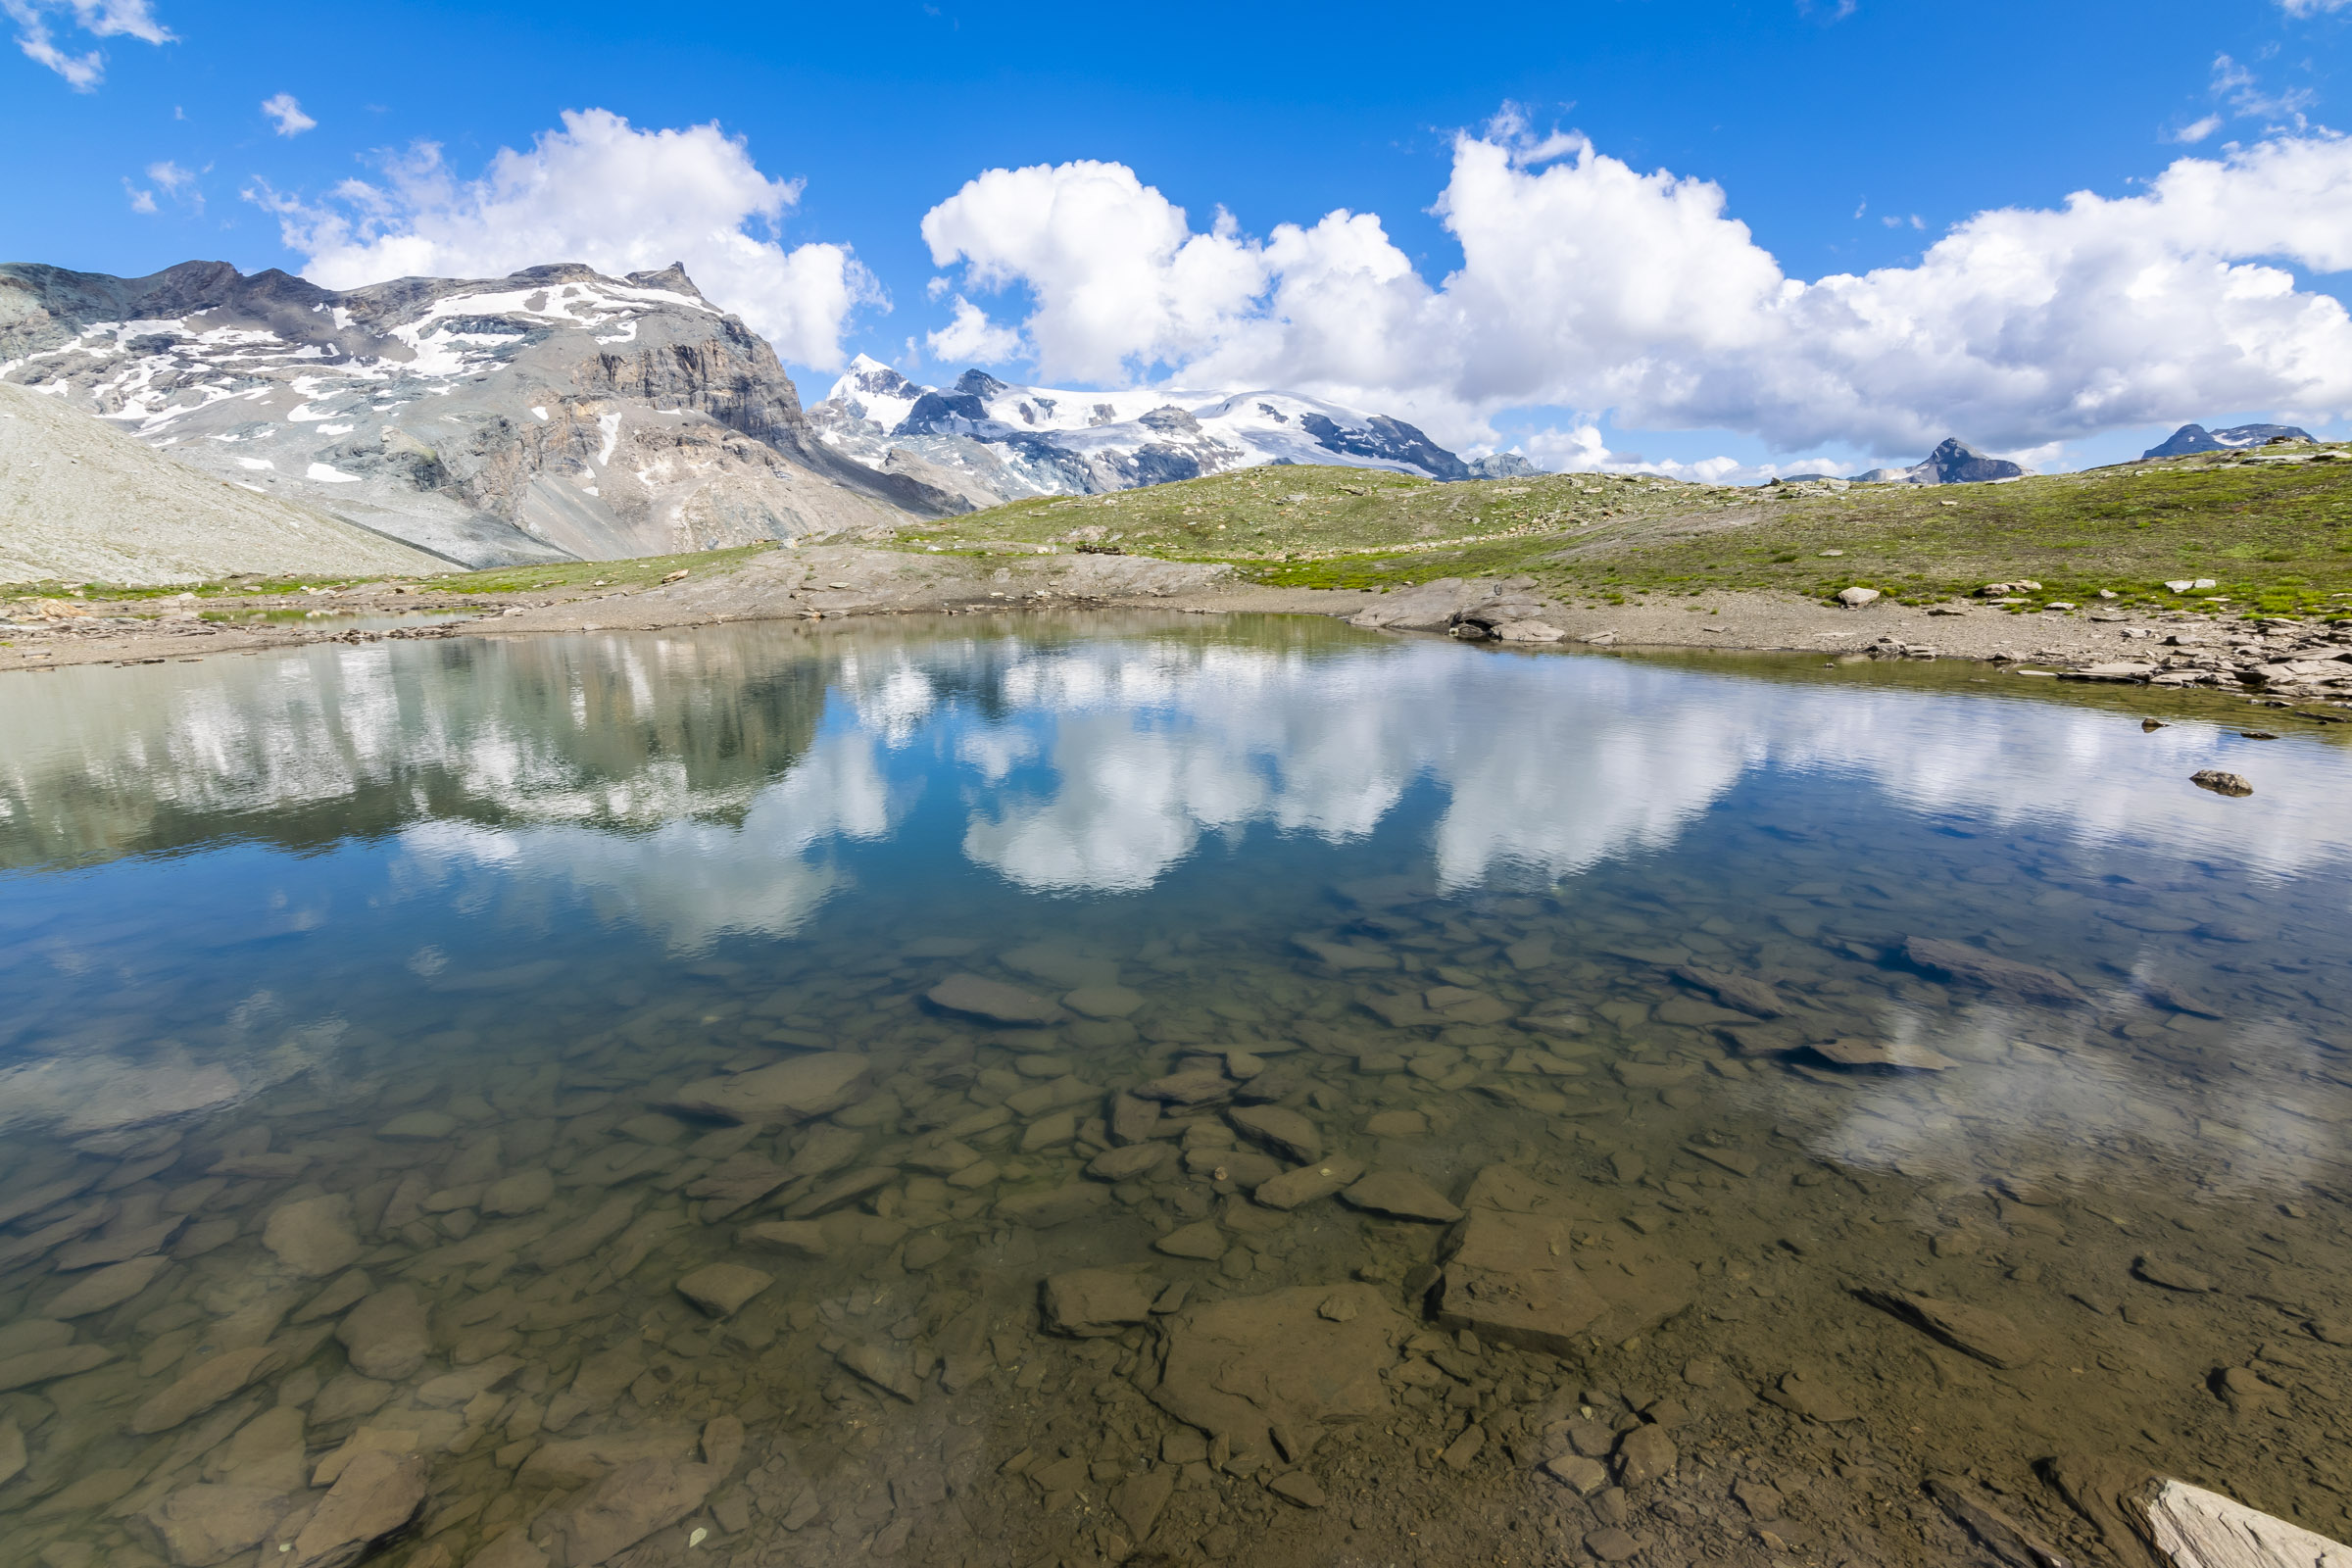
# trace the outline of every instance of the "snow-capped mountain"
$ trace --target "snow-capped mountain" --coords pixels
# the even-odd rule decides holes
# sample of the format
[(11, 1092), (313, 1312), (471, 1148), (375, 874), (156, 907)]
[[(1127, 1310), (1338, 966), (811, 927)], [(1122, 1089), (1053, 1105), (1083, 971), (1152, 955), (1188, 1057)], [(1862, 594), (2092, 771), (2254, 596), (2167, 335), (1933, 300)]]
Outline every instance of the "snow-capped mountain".
[(2182, 426), (2164, 442), (2143, 452), (2143, 460), (2210, 452), (2259, 447), (2275, 440), (2307, 442), (2313, 439), (2307, 430), (2294, 426), (2266, 423), (2250, 424), (2211, 430), (2195, 422)]
[(246, 276), (224, 263), (188, 263), (134, 280), (34, 265), (0, 265), (0, 377), (80, 406), (197, 467), (471, 566), (569, 557), (610, 559), (857, 529), (965, 508), (963, 502), (909, 475), (878, 473), (813, 437), (793, 384), (762, 338), (705, 299), (679, 267), (613, 279), (579, 266), (537, 267), (499, 280), (405, 279), (338, 293), (272, 270)]
[(1445, 479), (1504, 476), (1532, 470), (1516, 453), (1468, 465), (1409, 423), (1289, 393), (1143, 390), (1093, 392), (1012, 385), (973, 368), (945, 389), (921, 385), (862, 354), (808, 416), (821, 441), (860, 463), (958, 493), (978, 507), (1044, 494), (1091, 494), (1186, 479), (1238, 467), (1286, 463), (1382, 467)]

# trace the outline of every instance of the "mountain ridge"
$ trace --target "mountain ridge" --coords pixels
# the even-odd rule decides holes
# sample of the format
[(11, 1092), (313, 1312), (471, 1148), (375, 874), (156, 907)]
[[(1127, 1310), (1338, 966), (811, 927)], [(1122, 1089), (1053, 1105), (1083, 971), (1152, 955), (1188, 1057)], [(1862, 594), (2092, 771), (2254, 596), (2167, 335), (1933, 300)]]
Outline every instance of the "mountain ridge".
[(1442, 480), (1516, 476), (1534, 469), (1516, 453), (1467, 463), (1404, 420), (1274, 389), (1208, 391), (1151, 387), (1108, 392), (1018, 385), (972, 368), (946, 387), (926, 386), (861, 354), (808, 413), (818, 438), (872, 467), (922, 476), (981, 507), (1048, 495), (1094, 494), (1185, 480), (1252, 466), (1310, 463), (1391, 469)]
[(2277, 440), (2309, 441), (2314, 439), (2307, 430), (2291, 425), (2257, 423), (2213, 430), (2196, 423), (2189, 423), (2181, 426), (2163, 442), (2143, 452), (2142, 460), (2258, 447)]
[(199, 468), (469, 565), (653, 554), (858, 530), (961, 510), (965, 503), (913, 477), (866, 469), (814, 438), (796, 389), (765, 340), (707, 300), (679, 266), (613, 278), (573, 263), (529, 268), (497, 279), (405, 278), (338, 292), (272, 269), (247, 275), (225, 262), (188, 262), (137, 279), (31, 264), (0, 264), (0, 378), (69, 400)]

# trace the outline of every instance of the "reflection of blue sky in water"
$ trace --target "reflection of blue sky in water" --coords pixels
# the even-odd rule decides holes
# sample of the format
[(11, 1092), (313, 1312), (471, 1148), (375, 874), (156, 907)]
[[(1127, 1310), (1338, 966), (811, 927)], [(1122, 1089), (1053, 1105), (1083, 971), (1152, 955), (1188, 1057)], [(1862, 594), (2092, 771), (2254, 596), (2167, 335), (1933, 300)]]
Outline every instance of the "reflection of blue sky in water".
[[(838, 882), (827, 848), (889, 837), (910, 802), (936, 789), (962, 805), (961, 853), (1023, 889), (1075, 893), (1148, 889), (1209, 838), (1261, 826), (1340, 844), (1366, 839), (1421, 782), (1439, 792), (1429, 849), (1442, 886), (1471, 888), (1507, 867), (1514, 879), (1566, 877), (1625, 852), (1662, 850), (1744, 778), (1772, 770), (1865, 780), (1907, 810), (2054, 827), (2083, 844), (2117, 843), (2281, 875), (2346, 858), (2348, 769), (2341, 751), (2292, 739), (2264, 749), (2254, 798), (2225, 802), (2186, 786), (2186, 774), (2217, 760), (2214, 729), (2186, 723), (2147, 736), (2108, 711), (1912, 690), (1793, 684), (1591, 658), (1491, 656), (1432, 642), (1282, 648), (1148, 636), (1047, 645), (995, 635), (895, 645), (869, 638), (827, 658), (823, 646), (731, 662), (696, 639), (605, 637), (483, 655), (464, 672), (428, 667), (425, 650), (371, 646), (141, 671), (140, 702), (113, 703), (92, 671), (18, 677), (5, 698), (19, 745), (0, 758), (0, 824), (45, 812), (247, 820), (402, 788), (428, 769), (446, 785), (391, 807), (422, 877), (461, 862), (564, 877), (686, 946), (726, 930), (791, 932)], [(615, 748), (610, 739), (711, 710), (705, 728), (724, 724), (746, 669), (769, 676), (780, 662), (804, 672), (811, 735), (765, 765), (689, 766), (695, 735)], [(94, 837), (135, 841), (136, 830), (112, 823)]]
[(1435, 782), (1446, 797), (1431, 848), (1444, 886), (1473, 887), (1507, 865), (1560, 878), (1628, 849), (1660, 849), (1744, 776), (1761, 768), (1859, 775), (1913, 811), (1966, 813), (1995, 824), (2045, 821), (2085, 842), (2132, 842), (2166, 854), (2216, 856), (2278, 874), (2345, 857), (2352, 825), (2328, 805), (2351, 781), (2340, 753), (2309, 744), (2278, 749), (2255, 810), (2189, 789), (2184, 776), (2208, 761), (2212, 734), (2196, 724), (2145, 735), (2111, 712), (1909, 691), (1786, 685), (1592, 659), (1488, 657), (1421, 644), (1323, 662), (1233, 649), (1112, 644), (1041, 652), (1007, 669), (1000, 689), (1008, 716), (956, 737), (956, 755), (978, 785), (965, 851), (1024, 886), (1065, 891), (1148, 887), (1206, 836), (1257, 823), (1341, 841), (1369, 834), (1418, 778)]
[(993, 666), (994, 717), (975, 711), (964, 650), (920, 648), (843, 659), (831, 672), (832, 712), (814, 745), (780, 779), (755, 790), (739, 823), (683, 819), (709, 803), (656, 766), (586, 801), (530, 783), (525, 766), (481, 769), (482, 784), (532, 816), (662, 822), (654, 831), (620, 836), (593, 828), (411, 829), (419, 859), (468, 858), (564, 878), (686, 947), (727, 930), (792, 933), (839, 883), (819, 853), (836, 842), (884, 839), (928, 780), (963, 804), (962, 854), (1024, 889), (1064, 893), (1137, 892), (1150, 888), (1208, 839), (1261, 826), (1343, 844), (1371, 836), (1420, 780), (1442, 792), (1429, 847), (1441, 886), (1468, 889), (1497, 874), (1562, 879), (1625, 852), (1661, 850), (1744, 778), (1769, 769), (1868, 782), (1906, 809), (1998, 825), (2046, 824), (2086, 845), (2110, 843), (2281, 874), (2345, 859), (2352, 827), (2332, 805), (2352, 781), (2339, 751), (2278, 742), (2253, 801), (2224, 801), (2188, 787), (2185, 774), (2211, 762), (2212, 731), (2189, 723), (2149, 735), (2110, 711), (1922, 691), (1787, 684), (1606, 660), (1485, 656), (1444, 645), (1379, 646), (1336, 656), (1142, 639), (1018, 650)]

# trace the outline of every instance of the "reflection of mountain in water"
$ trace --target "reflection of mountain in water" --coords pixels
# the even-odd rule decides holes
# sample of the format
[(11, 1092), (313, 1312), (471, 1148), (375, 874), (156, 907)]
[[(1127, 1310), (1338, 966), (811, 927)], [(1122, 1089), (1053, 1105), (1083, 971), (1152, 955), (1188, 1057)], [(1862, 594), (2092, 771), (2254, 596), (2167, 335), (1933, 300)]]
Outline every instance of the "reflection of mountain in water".
[(824, 707), (827, 669), (792, 638), (457, 639), (430, 643), (314, 647), (282, 654), (128, 669), (77, 668), (14, 678), (6, 699), (10, 744), (0, 756), (0, 865), (28, 866), (191, 848), (227, 835), (303, 851), (387, 833), (421, 819), (455, 819), (490, 826), (561, 820), (598, 828), (643, 828), (679, 818), (740, 822), (760, 790), (809, 750)]

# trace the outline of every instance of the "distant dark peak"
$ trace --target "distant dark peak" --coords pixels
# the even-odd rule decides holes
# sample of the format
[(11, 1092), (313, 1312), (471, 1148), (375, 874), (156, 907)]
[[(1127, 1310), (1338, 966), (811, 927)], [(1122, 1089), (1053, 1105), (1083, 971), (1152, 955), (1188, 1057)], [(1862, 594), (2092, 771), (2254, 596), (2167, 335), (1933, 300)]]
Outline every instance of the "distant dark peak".
[(2182, 426), (2164, 442), (2143, 452), (2143, 459), (2149, 459), (2258, 447), (2273, 441), (2309, 441), (2315, 438), (2299, 427), (2275, 424), (2248, 424), (2212, 431), (2199, 424), (2189, 423)]
[(1918, 482), (1946, 484), (1986, 482), (2024, 476), (2026, 470), (2017, 464), (1985, 455), (1956, 437), (1946, 437), (1912, 472), (1919, 476)]
[(955, 390), (959, 394), (984, 400), (992, 399), (1009, 391), (1008, 385), (977, 368), (966, 369), (955, 384)]
[(677, 293), (699, 300), (705, 298), (686, 272), (682, 263), (674, 262), (667, 267), (659, 270), (638, 271), (627, 274), (624, 280), (634, 286)]

